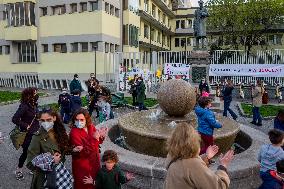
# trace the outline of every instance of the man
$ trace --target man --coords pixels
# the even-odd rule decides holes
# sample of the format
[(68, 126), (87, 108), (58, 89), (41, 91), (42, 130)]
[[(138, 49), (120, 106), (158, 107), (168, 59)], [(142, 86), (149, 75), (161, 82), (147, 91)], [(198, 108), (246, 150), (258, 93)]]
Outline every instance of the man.
[(99, 81), (96, 79), (94, 74), (92, 72), (90, 75), (90, 79), (88, 81), (88, 89), (89, 101), (89, 105), (88, 110), (90, 115), (92, 115), (94, 109), (96, 109), (97, 114), (96, 118), (97, 117), (99, 116), (99, 112), (97, 107), (96, 104), (98, 100), (98, 93), (97, 88), (98, 90)]
[(261, 83), (262, 82), (258, 80), (257, 82), (257, 86), (256, 87), (252, 87), (252, 96), (253, 110), (252, 108), (253, 114), (253, 121), (251, 123), (258, 126), (262, 126), (262, 118), (260, 112), (260, 107), (262, 106), (262, 102), (263, 88)]
[(209, 93), (210, 93), (209, 86), (206, 81), (205, 78), (202, 78), (201, 83), (200, 81), (199, 88), (200, 93), (201, 95), (204, 88), (206, 92)]
[(63, 88), (62, 91), (63, 92), (59, 95), (58, 104), (60, 107), (60, 114), (62, 118), (64, 123), (66, 124), (69, 123), (70, 118), (71, 114), (71, 98), (70, 94), (67, 93), (67, 89), (65, 88)]
[(79, 78), (78, 74), (75, 74), (74, 77), (75, 78), (71, 81), (70, 86), (70, 93), (73, 94), (74, 92), (74, 90), (79, 90), (81, 93), (83, 90), (81, 84), (79, 80)]

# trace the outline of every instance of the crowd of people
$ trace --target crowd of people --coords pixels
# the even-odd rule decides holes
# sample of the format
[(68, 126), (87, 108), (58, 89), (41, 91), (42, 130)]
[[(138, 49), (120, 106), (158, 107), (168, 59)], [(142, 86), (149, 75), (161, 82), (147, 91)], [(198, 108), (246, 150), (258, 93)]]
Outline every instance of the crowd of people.
[[(21, 102), (16, 112), (12, 118), (12, 122), (22, 131), (26, 133), (24, 141), (21, 145), (22, 150), (15, 173), (16, 180), (24, 180), (23, 168), (25, 163), (33, 176), (31, 189), (50, 188), (67, 189), (71, 188), (78, 189), (119, 189), (125, 183), (134, 178), (133, 173), (124, 173), (120, 168), (118, 154), (112, 150), (107, 150), (101, 155), (100, 147), (108, 133), (108, 128), (104, 127), (96, 128), (92, 115), (94, 110), (100, 123), (114, 118), (111, 108), (111, 94), (107, 88), (100, 85), (93, 73), (88, 81), (88, 109), (82, 108), (82, 102), (81, 98), (82, 86), (76, 73), (70, 85), (70, 95), (65, 88), (59, 96), (58, 103), (60, 107), (60, 112), (55, 111), (49, 107), (38, 107), (38, 97), (37, 88), (28, 88), (22, 91)], [(234, 157), (234, 150), (230, 149), (225, 155), (220, 155), (217, 171), (213, 171), (208, 167), (216, 162), (211, 159), (219, 152), (218, 146), (214, 145), (213, 130), (225, 127), (216, 120), (215, 115), (210, 108), (212, 101), (208, 84), (203, 78), (199, 86), (200, 95), (195, 110), (198, 121), (197, 129), (187, 123), (178, 123), (167, 143), (168, 155), (166, 161), (167, 174), (164, 185), (165, 189), (185, 188), (218, 189), (229, 189), (230, 181), (228, 173), (228, 167)], [(263, 145), (259, 152), (258, 160), (260, 164), (260, 177), (263, 181), (260, 189), (279, 189), (284, 187), (284, 110), (280, 110), (274, 121), (274, 128), (268, 134), (271, 143)], [(147, 109), (144, 104), (145, 94), (145, 87), (142, 77), (135, 76), (134, 80), (130, 82), (133, 99), (133, 105), (139, 105), (139, 111)], [(253, 119), (252, 123), (260, 126), (262, 122), (259, 109), (263, 92), (261, 83), (259, 81), (252, 91), (253, 105)], [(235, 121), (238, 117), (230, 108), (234, 86), (230, 80), (220, 92), (224, 101), (224, 117), (229, 112)], [(72, 174), (68, 170), (64, 164), (67, 155), (72, 157)], [(69, 133), (66, 128), (66, 123), (71, 128)], [(0, 144), (4, 138), (0, 136)]]

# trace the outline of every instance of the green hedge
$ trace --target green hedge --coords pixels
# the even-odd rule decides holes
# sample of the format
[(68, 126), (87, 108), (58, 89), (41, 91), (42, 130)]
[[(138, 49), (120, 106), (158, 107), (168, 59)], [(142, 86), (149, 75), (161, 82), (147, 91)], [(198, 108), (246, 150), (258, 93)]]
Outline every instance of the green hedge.
[[(144, 102), (145, 106), (148, 107), (152, 107), (158, 104), (158, 101), (156, 99), (152, 98), (147, 98)], [(127, 103), (127, 104), (132, 105), (132, 97), (125, 97), (125, 99)]]
[[(284, 109), (284, 106), (268, 105), (265, 105), (261, 106), (260, 110), (261, 114), (263, 117), (267, 117), (276, 116), (278, 112), (280, 109)], [(252, 116), (253, 112), (252, 114), (252, 105), (250, 104), (245, 103), (241, 103), (241, 106), (245, 114)]]
[[(17, 92), (5, 91), (0, 91), (0, 102), (6, 102), (10, 101), (19, 100), (21, 99), (21, 92)], [(38, 93), (40, 97), (41, 96), (42, 96), (46, 93)]]

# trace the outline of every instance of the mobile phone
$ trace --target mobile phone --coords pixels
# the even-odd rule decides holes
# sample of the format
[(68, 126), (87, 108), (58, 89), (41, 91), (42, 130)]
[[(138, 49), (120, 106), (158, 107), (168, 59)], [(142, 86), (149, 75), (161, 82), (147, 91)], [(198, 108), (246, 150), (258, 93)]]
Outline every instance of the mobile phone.
[(231, 147), (231, 150), (235, 151), (236, 148), (234, 142)]

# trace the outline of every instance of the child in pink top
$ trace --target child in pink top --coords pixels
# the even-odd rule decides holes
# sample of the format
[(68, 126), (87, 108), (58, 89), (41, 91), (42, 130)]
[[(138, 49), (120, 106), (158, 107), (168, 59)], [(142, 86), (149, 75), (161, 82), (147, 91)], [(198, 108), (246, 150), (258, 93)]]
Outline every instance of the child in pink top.
[(204, 89), (203, 88), (201, 96), (204, 97), (209, 97), (210, 93), (209, 93)]

